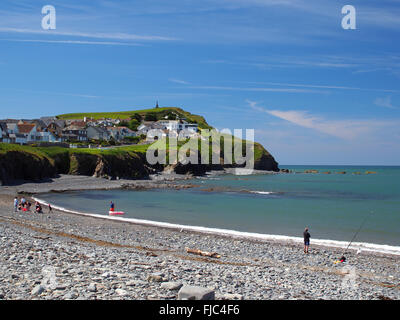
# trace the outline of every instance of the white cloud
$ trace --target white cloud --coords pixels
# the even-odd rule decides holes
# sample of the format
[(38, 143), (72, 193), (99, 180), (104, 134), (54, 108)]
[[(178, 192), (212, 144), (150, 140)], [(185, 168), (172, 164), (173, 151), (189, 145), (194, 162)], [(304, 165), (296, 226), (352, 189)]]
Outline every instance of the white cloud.
[(268, 114), (302, 127), (307, 128), (335, 137), (346, 140), (353, 140), (361, 138), (365, 138), (373, 133), (385, 131), (389, 127), (399, 127), (399, 121), (391, 120), (374, 120), (368, 119), (364, 120), (354, 119), (330, 120), (322, 117), (313, 115), (306, 111), (291, 110), (287, 111), (267, 109), (258, 106), (257, 102), (248, 100), (246, 101), (252, 109)]
[(131, 40), (140, 41), (175, 41), (179, 39), (169, 37), (158, 36), (152, 35), (140, 35), (124, 33), (95, 33), (73, 32), (63, 32), (51, 30), (52, 31), (36, 30), (31, 29), (9, 28), (5, 28), (0, 28), (0, 32), (7, 33), (32, 34), (49, 36), (53, 35), (75, 37), (93, 38), (100, 39), (126, 40), (133, 41)]
[(348, 86), (328, 85), (303, 84), (284, 83), (266, 82), (246, 82), (248, 83), (259, 84), (263, 84), (279, 86), (296, 87), (307, 88), (328, 89), (345, 90), (366, 91), (388, 92), (391, 92), (400, 93), (400, 90), (382, 89), (370, 88), (352, 87)]
[(283, 88), (261, 87), (238, 87), (218, 86), (191, 86), (188, 88), (195, 89), (217, 90), (236, 91), (242, 91), (263, 92), (273, 92), (294, 93), (321, 93), (325, 94), (329, 93), (328, 91), (316, 90), (305, 89)]
[(0, 39), (0, 41), (22, 42), (40, 43), (44, 43), (65, 44), (73, 44), (94, 45), (102, 45), (123, 46), (142, 46), (141, 44), (131, 43), (116, 42), (108, 41), (109, 42), (103, 41), (91, 41), (69, 40), (42, 40), (22, 39)]
[(187, 85), (191, 83), (188, 82), (183, 80), (171, 78), (167, 80), (171, 81), (169, 82), (173, 82), (175, 83)]
[(376, 98), (374, 102), (375, 104), (376, 105), (382, 107), (393, 109), (399, 109), (399, 107), (393, 106), (391, 101), (391, 97), (388, 97), (384, 98)]

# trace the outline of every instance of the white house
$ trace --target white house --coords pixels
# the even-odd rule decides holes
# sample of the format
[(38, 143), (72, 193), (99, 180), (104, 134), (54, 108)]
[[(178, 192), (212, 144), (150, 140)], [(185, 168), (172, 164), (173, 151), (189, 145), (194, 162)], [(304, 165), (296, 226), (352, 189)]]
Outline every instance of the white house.
[(198, 124), (194, 123), (188, 123), (184, 120), (159, 120), (161, 121), (156, 122), (161, 125), (166, 129), (170, 131), (177, 130), (175, 131), (187, 130), (193, 132), (193, 133), (198, 132)]
[(18, 133), (9, 133), (9, 139), (10, 143), (23, 144), (27, 144), (27, 138), (24, 134)]
[(180, 130), (178, 134), (179, 139), (185, 139), (197, 137), (200, 137), (200, 134), (192, 130), (188, 129), (182, 129), (184, 130)]
[(147, 131), (146, 140), (151, 142), (152, 141), (156, 141), (167, 137), (168, 133), (167, 130), (159, 129), (149, 129), (151, 130)]
[(37, 131), (36, 125), (31, 123), (18, 123), (17, 126), (18, 131), (17, 133), (24, 135), (26, 139), (26, 142), (36, 141), (36, 137)]
[(37, 141), (44, 142), (50, 142), (52, 143), (61, 142), (61, 138), (56, 137), (52, 132), (48, 131), (42, 131), (40, 132), (36, 132), (35, 136), (35, 140)]

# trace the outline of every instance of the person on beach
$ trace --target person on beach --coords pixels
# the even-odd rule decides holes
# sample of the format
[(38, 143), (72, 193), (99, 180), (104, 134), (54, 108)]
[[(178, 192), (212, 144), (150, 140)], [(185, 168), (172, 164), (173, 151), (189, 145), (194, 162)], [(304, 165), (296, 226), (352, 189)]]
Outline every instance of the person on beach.
[(309, 253), (308, 250), (309, 252), (310, 236), (311, 238), (309, 231), (308, 233), (308, 228), (305, 228), (304, 233), (303, 231), (304, 243), (304, 253)]
[(26, 200), (23, 196), (21, 199), (21, 203), (22, 207), (24, 207), (26, 202)]
[(19, 200), (18, 202), (18, 197), (15, 197), (14, 200), (14, 212), (17, 212), (18, 210)]
[(52, 213), (52, 208), (50, 204), (48, 204), (48, 207), (49, 213)]
[(114, 204), (112, 200), (110, 203), (110, 211), (112, 211), (113, 213), (114, 209)]
[(36, 202), (36, 213), (43, 213), (42, 210), (42, 208), (39, 202)]

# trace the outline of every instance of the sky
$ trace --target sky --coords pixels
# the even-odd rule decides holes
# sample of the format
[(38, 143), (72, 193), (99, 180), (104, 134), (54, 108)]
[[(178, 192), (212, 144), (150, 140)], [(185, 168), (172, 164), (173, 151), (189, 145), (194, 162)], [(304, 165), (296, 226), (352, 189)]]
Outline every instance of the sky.
[[(219, 129), (255, 129), (255, 141), (261, 142), (282, 166), (293, 164), (318, 165), (400, 165), (400, 0), (196, 0), (150, 0), (146, 1), (72, 0), (0, 0), (0, 118), (30, 118), (76, 112), (126, 111), (153, 107), (158, 99), (160, 107), (175, 106), (205, 117), (209, 124)], [(356, 29), (342, 29), (342, 7), (351, 4), (356, 10)], [(56, 30), (42, 29), (42, 7), (52, 5), (56, 11)]]

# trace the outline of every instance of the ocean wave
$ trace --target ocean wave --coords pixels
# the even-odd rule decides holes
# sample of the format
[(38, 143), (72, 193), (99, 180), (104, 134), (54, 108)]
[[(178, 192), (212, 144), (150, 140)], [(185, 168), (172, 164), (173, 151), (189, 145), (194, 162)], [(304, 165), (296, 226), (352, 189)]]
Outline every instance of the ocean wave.
[(249, 191), (250, 193), (261, 194), (266, 195), (273, 194), (276, 192), (262, 191)]
[[(110, 216), (103, 214), (85, 213), (72, 210), (51, 204), (54, 209), (79, 215), (124, 222), (142, 225), (172, 229), (176, 230), (198, 232), (206, 234), (219, 235), (251, 240), (262, 240), (292, 243), (303, 243), (303, 238), (291, 236), (264, 234), (239, 231), (226, 229), (196, 226), (185, 225), (141, 219)], [(353, 242), (349, 248), (349, 250), (363, 251), (396, 255), (400, 255), (400, 247), (388, 245), (360, 242)], [(337, 248), (347, 248), (348, 242), (343, 241), (320, 239), (313, 239), (313, 244)], [(41, 203), (45, 206), (49, 205), (46, 201), (33, 197), (34, 201), (37, 201)]]

